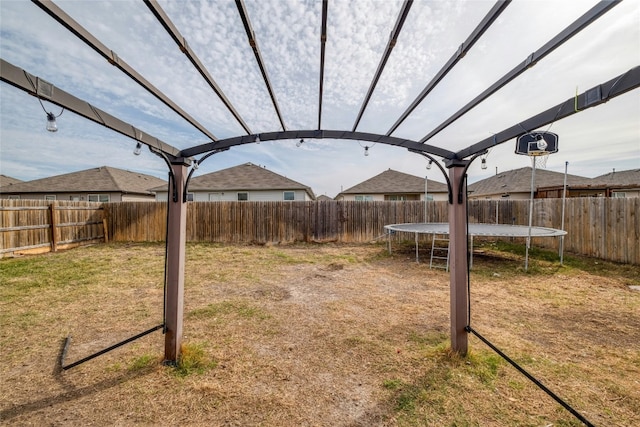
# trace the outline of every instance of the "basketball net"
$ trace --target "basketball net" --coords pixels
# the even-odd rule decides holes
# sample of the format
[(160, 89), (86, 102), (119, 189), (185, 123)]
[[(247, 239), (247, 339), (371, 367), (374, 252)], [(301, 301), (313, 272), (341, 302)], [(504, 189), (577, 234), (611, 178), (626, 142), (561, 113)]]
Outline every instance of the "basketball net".
[(532, 159), (532, 163), (534, 163), (536, 168), (546, 168), (547, 161), (550, 153), (546, 151), (531, 151), (527, 153)]

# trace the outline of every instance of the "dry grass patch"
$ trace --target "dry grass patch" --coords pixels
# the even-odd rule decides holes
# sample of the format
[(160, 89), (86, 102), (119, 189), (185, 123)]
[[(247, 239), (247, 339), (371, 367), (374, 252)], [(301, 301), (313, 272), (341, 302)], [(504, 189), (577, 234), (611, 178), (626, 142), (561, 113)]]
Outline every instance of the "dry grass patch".
[[(448, 349), (449, 313), (448, 274), (416, 262), (412, 246), (396, 248), (390, 256), (382, 245), (225, 246), (190, 243), (187, 248), (183, 358), (178, 367), (162, 366), (163, 338), (159, 331), (68, 371), (55, 371), (62, 341), (68, 334), (73, 337), (66, 362), (72, 362), (162, 322), (163, 244), (129, 245), (103, 245), (46, 255), (0, 260), (0, 342), (5, 360), (0, 369), (0, 421), (17, 425), (111, 425), (418, 426), (469, 425), (578, 426), (578, 421), (472, 335), (468, 357), (453, 356)], [(640, 424), (640, 293), (628, 287), (639, 282), (640, 268), (570, 257), (562, 267), (545, 253), (535, 253), (529, 273), (523, 272), (520, 255), (504, 252), (515, 249), (488, 245), (475, 257), (472, 278), (472, 325), (597, 425), (620, 426)]]

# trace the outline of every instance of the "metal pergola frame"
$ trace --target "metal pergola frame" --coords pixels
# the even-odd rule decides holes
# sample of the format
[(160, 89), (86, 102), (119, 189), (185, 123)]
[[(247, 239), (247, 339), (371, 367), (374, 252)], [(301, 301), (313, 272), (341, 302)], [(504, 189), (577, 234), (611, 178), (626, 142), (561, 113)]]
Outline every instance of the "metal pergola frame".
[[(464, 186), (466, 171), (473, 160), (491, 148), (540, 127), (598, 105), (640, 87), (640, 65), (561, 103), (461, 150), (454, 151), (424, 143), (532, 67), (553, 51), (611, 10), (622, 0), (601, 1), (572, 23), (470, 102), (418, 141), (391, 136), (401, 124), (462, 59), (510, 4), (510, 0), (498, 0), (468, 37), (385, 134), (376, 134), (356, 131), (411, 8), (412, 0), (404, 0), (389, 40), (351, 130), (321, 129), (324, 74), (325, 48), (327, 37), (328, 0), (322, 0), (321, 28), (319, 44), (320, 60), (319, 72), (318, 129), (287, 130), (243, 0), (236, 0), (236, 6), (281, 128), (271, 132), (253, 133), (156, 0), (143, 0), (150, 11), (244, 130), (246, 134), (218, 140), (212, 132), (204, 127), (50, 0), (31, 0), (39, 7), (86, 44), (209, 138), (209, 142), (181, 150), (154, 137), (4, 60), (0, 61), (0, 79), (36, 97), (44, 99), (146, 145), (165, 160), (170, 170), (170, 192), (174, 195), (168, 206), (165, 342), (165, 360), (174, 362), (179, 358), (182, 332), (186, 219), (186, 196), (188, 182), (193, 171), (186, 173), (190, 165), (199, 163), (214, 154), (237, 146), (256, 142), (304, 138), (351, 140), (381, 143), (404, 148), (433, 160), (436, 155), (444, 160), (448, 173), (441, 167), (449, 188), (451, 327), (451, 348), (461, 354), (466, 354), (468, 334), (467, 255), (466, 218)], [(193, 158), (203, 154), (199, 161)]]

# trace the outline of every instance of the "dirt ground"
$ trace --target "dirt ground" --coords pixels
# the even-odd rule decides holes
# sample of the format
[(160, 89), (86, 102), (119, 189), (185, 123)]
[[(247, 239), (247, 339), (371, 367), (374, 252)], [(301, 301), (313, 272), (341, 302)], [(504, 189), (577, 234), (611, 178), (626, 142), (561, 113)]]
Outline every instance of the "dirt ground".
[[(429, 269), (428, 262), (416, 263), (411, 247), (388, 254), (384, 245), (328, 245), (248, 246), (188, 245), (184, 317), (185, 361), (180, 369), (161, 364), (165, 340), (160, 330), (69, 370), (59, 371), (59, 358), (64, 337), (73, 336), (65, 360), (67, 364), (162, 323), (163, 245), (102, 245), (53, 254), (1, 261), (0, 342), (5, 358), (0, 370), (0, 423), (10, 425), (373, 426), (506, 426), (577, 426), (583, 424), (471, 334), (469, 338), (470, 353), (462, 358), (449, 352), (449, 275), (442, 269)], [(471, 278), (472, 326), (593, 423), (600, 426), (640, 426), (640, 292), (630, 289), (640, 275), (640, 268), (625, 266), (623, 274), (577, 268), (539, 260), (532, 272), (523, 273), (520, 260), (483, 253), (476, 254)]]

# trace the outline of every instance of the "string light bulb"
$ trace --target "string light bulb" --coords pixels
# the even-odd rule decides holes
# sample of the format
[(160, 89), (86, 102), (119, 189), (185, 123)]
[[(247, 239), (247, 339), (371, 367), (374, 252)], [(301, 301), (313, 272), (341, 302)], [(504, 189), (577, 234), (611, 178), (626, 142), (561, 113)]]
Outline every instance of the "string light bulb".
[(50, 132), (57, 132), (58, 128), (57, 129), (56, 117), (53, 113), (49, 112), (47, 112), (47, 121), (46, 130)]
[(261, 140), (259, 136), (260, 135), (256, 135), (256, 137), (254, 141), (256, 144), (260, 144)]
[(366, 146), (364, 148), (364, 156), (369, 156), (369, 148), (370, 147)]
[(482, 170), (486, 170), (487, 168), (487, 162), (485, 157), (481, 158), (481, 168)]
[(426, 169), (429, 170), (431, 169), (433, 161), (431, 160), (430, 159), (426, 166)]
[(302, 138), (296, 143), (296, 147), (300, 147), (304, 142), (304, 139)]
[(133, 152), (134, 155), (139, 156), (141, 154), (142, 146), (141, 142), (137, 142), (136, 146)]

